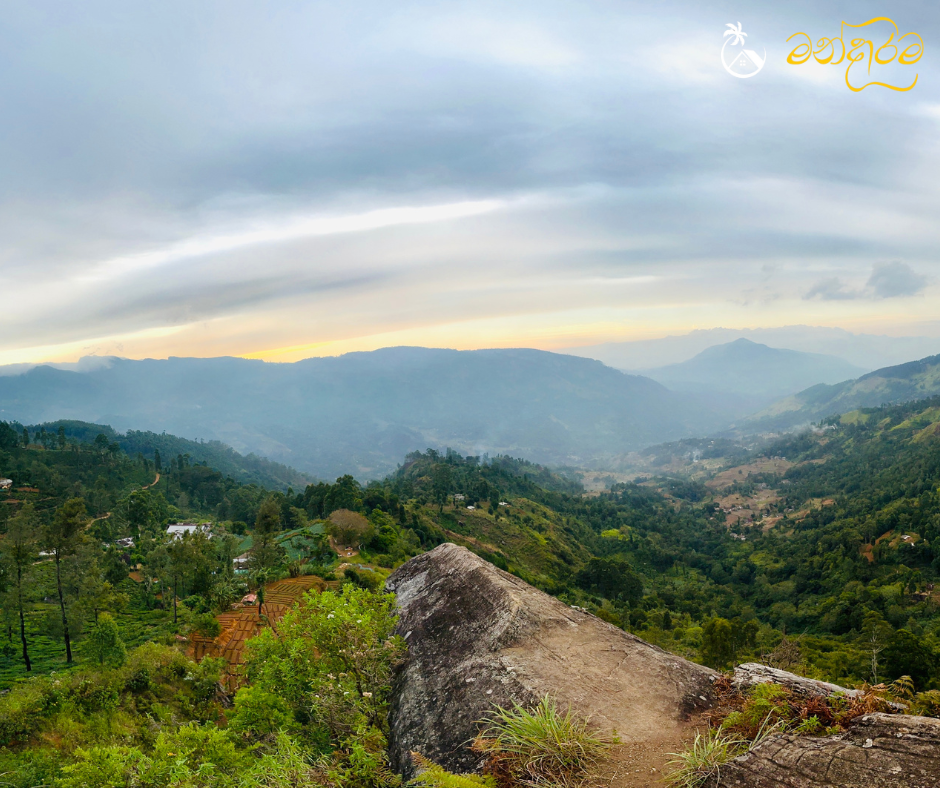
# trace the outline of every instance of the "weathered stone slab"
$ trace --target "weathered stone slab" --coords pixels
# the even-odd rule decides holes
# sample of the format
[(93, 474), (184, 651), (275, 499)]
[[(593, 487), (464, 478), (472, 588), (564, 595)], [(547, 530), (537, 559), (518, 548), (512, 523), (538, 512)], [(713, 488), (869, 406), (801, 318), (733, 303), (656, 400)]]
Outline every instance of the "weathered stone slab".
[(818, 738), (789, 735), (773, 736), (721, 769), (720, 775), (709, 782), (710, 788), (940, 788), (940, 719), (904, 715), (871, 714), (856, 719), (848, 731), (838, 736)]
[(398, 630), (409, 644), (409, 656), (396, 675), (390, 720), (390, 756), (393, 767), (406, 774), (411, 770), (409, 751), (415, 750), (454, 771), (480, 769), (482, 762), (468, 747), (492, 706), (532, 705), (548, 693), (564, 708), (570, 707), (603, 729), (615, 730), (624, 742), (654, 740), (677, 728), (690, 713), (713, 705), (713, 671), (673, 655), (591, 615), (572, 608), (455, 545), (445, 544), (404, 564), (389, 579), (387, 588), (397, 594), (400, 618)]

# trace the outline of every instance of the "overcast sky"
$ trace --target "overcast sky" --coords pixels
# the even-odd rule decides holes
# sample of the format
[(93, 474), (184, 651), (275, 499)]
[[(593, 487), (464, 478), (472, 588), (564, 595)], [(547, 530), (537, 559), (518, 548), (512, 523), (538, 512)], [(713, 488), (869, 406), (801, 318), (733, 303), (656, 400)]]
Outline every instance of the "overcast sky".
[[(0, 17), (0, 363), (72, 359), (91, 353), (140, 357), (246, 355), (281, 361), (405, 343), (452, 347), (533, 346), (547, 349), (681, 333), (696, 328), (810, 324), (889, 334), (940, 333), (940, 98), (936, 52), (940, 51), (940, 9), (935, 0), (919, 2), (524, 2), (113, 2), (4, 2)], [(838, 37), (841, 20), (857, 23), (885, 14), (924, 39), (926, 53), (917, 65), (872, 66), (872, 76), (913, 90), (847, 89), (844, 65), (786, 64), (790, 34)], [(767, 63), (754, 78), (736, 79), (721, 67), (723, 33), (733, 21)], [(879, 47), (889, 27), (867, 27)]]

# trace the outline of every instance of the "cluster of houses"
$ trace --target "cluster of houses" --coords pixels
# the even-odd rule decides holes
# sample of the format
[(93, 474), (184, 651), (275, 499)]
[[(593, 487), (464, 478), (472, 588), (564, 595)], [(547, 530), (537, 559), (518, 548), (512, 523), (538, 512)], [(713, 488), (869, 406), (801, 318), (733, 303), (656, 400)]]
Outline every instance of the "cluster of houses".
[[(187, 534), (200, 532), (205, 533), (212, 539), (213, 533), (213, 524), (209, 522), (174, 523), (167, 526), (166, 533), (171, 539), (181, 539)], [(249, 561), (249, 553), (246, 552), (233, 559), (233, 567), (237, 575), (247, 572)], [(136, 544), (133, 537), (125, 537), (114, 541), (114, 546), (128, 550), (132, 550)]]
[[(168, 526), (166, 531), (167, 535), (174, 539), (182, 538), (185, 534), (192, 533), (199, 531), (207, 533), (211, 538), (212, 534), (212, 523), (206, 522), (202, 523), (175, 523)], [(131, 549), (135, 547), (135, 541), (133, 537), (125, 537), (115, 541), (113, 544), (118, 547), (127, 549)]]

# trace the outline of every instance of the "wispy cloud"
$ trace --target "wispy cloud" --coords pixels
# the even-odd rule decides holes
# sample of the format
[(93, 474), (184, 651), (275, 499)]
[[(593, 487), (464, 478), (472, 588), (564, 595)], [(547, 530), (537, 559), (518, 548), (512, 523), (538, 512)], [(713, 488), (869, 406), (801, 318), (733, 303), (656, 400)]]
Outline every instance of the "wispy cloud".
[(824, 301), (853, 300), (863, 297), (861, 292), (850, 288), (840, 279), (836, 277), (832, 277), (819, 281), (808, 290), (804, 296), (804, 300), (812, 300), (816, 299)]
[(239, 250), (247, 247), (283, 243), (303, 238), (361, 232), (402, 225), (431, 223), (470, 217), (494, 211), (505, 205), (504, 200), (490, 199), (415, 207), (399, 207), (380, 209), (358, 214), (334, 216), (312, 216), (271, 223), (243, 232), (203, 236), (189, 239), (152, 251), (115, 258), (93, 266), (75, 278), (87, 281), (101, 281), (157, 267), (182, 260)]

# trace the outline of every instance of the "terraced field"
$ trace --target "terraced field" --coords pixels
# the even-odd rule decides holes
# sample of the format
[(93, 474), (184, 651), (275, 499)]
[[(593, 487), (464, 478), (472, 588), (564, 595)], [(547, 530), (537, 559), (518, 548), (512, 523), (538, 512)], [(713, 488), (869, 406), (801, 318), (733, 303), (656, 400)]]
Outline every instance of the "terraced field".
[(278, 581), (266, 587), (260, 616), (257, 604), (251, 604), (216, 616), (223, 630), (215, 639), (192, 637), (189, 654), (199, 662), (206, 657), (222, 657), (229, 663), (230, 681), (236, 683), (246, 641), (258, 634), (265, 625), (276, 624), (293, 605), (308, 591), (334, 589), (340, 585), (338, 581), (325, 581), (318, 577), (310, 575)]

